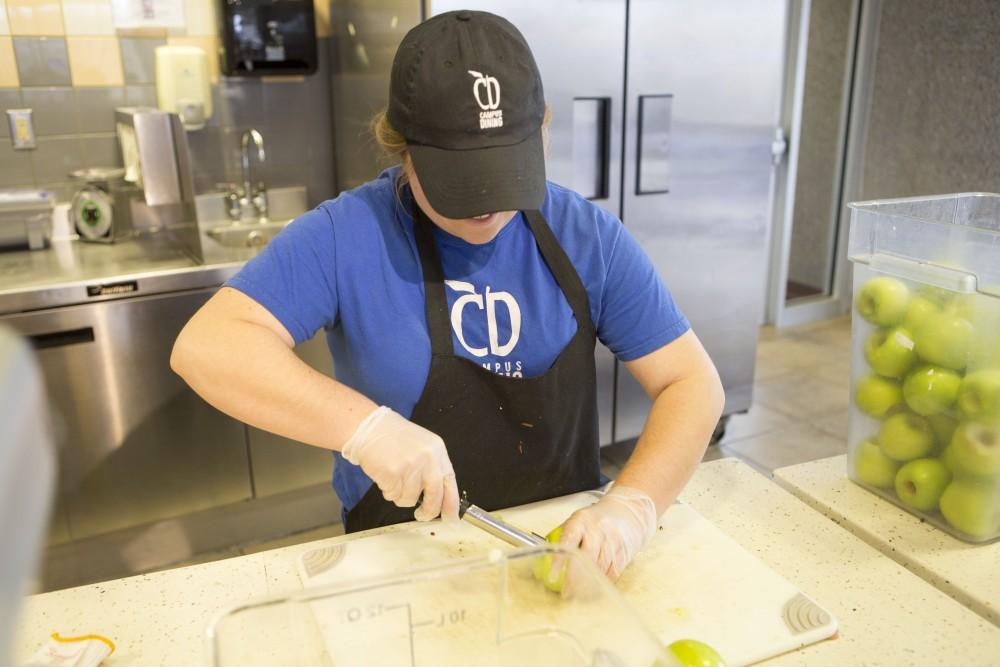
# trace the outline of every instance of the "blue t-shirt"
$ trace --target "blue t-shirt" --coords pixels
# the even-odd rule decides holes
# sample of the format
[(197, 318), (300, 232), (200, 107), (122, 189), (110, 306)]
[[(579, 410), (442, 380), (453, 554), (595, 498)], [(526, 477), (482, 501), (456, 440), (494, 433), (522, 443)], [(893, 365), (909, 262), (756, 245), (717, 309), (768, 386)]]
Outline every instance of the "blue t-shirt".
[[(395, 188), (399, 167), (384, 171), (377, 179), (344, 193), (296, 219), (225, 284), (250, 296), (282, 322), (297, 344), (310, 339), (320, 327), (325, 328), (337, 380), (408, 417), (422, 393), (431, 361), (421, 269), (410, 212), (410, 188)], [(505, 376), (528, 377), (544, 374), (575, 333), (577, 325), (570, 307), (538, 249), (523, 214), (519, 213), (488, 243), (476, 246), (434, 227), (445, 278), (455, 352)], [(549, 182), (541, 211), (585, 285), (598, 338), (623, 362), (639, 358), (664, 346), (688, 330), (689, 325), (643, 251), (617, 218), (570, 190)], [(363, 472), (338, 455), (332, 483), (345, 508), (352, 508), (373, 483)]]

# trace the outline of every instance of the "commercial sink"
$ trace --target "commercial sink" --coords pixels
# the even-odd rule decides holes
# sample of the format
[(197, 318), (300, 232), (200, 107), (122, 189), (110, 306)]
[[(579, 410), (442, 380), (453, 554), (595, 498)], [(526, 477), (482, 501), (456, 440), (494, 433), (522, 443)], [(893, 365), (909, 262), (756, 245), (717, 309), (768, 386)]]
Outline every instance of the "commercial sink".
[(266, 244), (292, 220), (290, 219), (278, 220), (242, 221), (235, 223), (225, 223), (212, 227), (206, 231), (207, 235), (222, 245), (228, 247), (260, 248)]
[(227, 192), (216, 192), (198, 195), (196, 199), (196, 209), (199, 225), (206, 236), (225, 248), (247, 248), (256, 250), (262, 248), (292, 220), (308, 210), (306, 191), (304, 186), (274, 187), (267, 191), (268, 207), (268, 218), (244, 218), (234, 222), (228, 215)]

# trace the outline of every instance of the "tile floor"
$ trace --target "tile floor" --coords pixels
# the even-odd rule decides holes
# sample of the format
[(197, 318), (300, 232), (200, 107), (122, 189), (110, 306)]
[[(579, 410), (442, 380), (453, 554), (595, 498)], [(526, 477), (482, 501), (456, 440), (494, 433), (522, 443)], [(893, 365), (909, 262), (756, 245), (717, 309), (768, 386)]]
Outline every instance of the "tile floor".
[(850, 316), (778, 331), (768, 327), (762, 329), (758, 347), (753, 406), (746, 414), (734, 415), (719, 446), (710, 449), (709, 456), (737, 456), (767, 475), (777, 468), (845, 453), (849, 402), (850, 348)]

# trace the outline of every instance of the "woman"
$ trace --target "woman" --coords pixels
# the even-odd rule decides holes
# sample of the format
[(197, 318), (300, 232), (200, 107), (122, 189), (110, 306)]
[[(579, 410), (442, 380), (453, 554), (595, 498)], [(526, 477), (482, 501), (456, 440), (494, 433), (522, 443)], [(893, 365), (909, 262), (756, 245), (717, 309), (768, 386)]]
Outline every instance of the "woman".
[[(544, 177), (545, 106), (541, 82), (531, 51), (514, 25), (489, 13), (462, 11), (436, 16), (407, 33), (393, 61), (388, 110), (375, 123), (376, 138), (402, 165), (298, 218), (194, 315), (176, 341), (171, 366), (206, 400), (234, 417), (270, 431), (336, 452), (333, 485), (345, 508), (345, 526), (348, 532), (415, 519), (456, 518), (460, 488), (477, 505), (494, 510), (600, 486), (594, 355), (595, 338), (601, 337), (655, 401), (634, 453), (608, 493), (564, 523), (561, 543), (582, 549), (614, 580), (654, 532), (657, 518), (676, 497), (701, 456), (722, 409), (723, 393), (715, 368), (641, 249), (613, 216)], [(291, 350), (324, 326), (338, 378), (334, 381), (303, 364)]]

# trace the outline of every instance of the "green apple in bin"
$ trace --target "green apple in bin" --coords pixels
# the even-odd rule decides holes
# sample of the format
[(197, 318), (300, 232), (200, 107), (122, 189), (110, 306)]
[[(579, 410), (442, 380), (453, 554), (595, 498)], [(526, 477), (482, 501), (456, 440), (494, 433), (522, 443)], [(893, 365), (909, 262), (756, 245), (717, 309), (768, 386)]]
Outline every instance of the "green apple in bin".
[(985, 477), (1000, 477), (1000, 426), (987, 425), (974, 422), (963, 422), (956, 429), (949, 445), (942, 456), (947, 466), (957, 475)]
[(947, 447), (951, 440), (955, 430), (958, 425), (958, 420), (946, 414), (941, 413), (928, 416), (927, 418), (935, 435), (936, 445), (935, 450), (942, 450)]
[(986, 539), (1000, 532), (1000, 489), (997, 485), (975, 480), (956, 478), (945, 490), (939, 501), (939, 509), (949, 524), (960, 531), (974, 538)]
[(918, 295), (934, 303), (941, 308), (945, 307), (949, 304), (956, 293), (946, 289), (929, 285), (924, 285), (917, 290)]
[(910, 291), (904, 283), (897, 279), (885, 276), (880, 276), (866, 282), (859, 291), (855, 301), (856, 308), (861, 316), (869, 322), (878, 326), (889, 327), (899, 324), (905, 318), (910, 298)]
[(946, 411), (955, 403), (962, 381), (961, 376), (956, 372), (942, 367), (930, 365), (922, 365), (913, 370), (905, 379), (903, 383), (903, 397), (909, 408), (919, 415), (927, 416)]
[(951, 481), (952, 474), (941, 460), (933, 458), (923, 458), (908, 462), (901, 467), (896, 476), (894, 486), (897, 495), (903, 503), (909, 507), (926, 512), (934, 511), (944, 490)]
[(959, 409), (964, 416), (970, 419), (986, 423), (1000, 423), (1000, 369), (986, 369), (969, 373), (963, 380), (958, 393), (957, 401)]
[(892, 378), (901, 378), (916, 363), (916, 355), (914, 348), (913, 335), (907, 330), (901, 327), (889, 329), (880, 329), (873, 332), (865, 341), (864, 350), (865, 359), (873, 370), (881, 376)]
[(854, 453), (854, 470), (859, 480), (864, 483), (877, 488), (889, 489), (893, 487), (896, 475), (900, 467), (900, 463), (886, 456), (876, 442), (871, 439), (867, 439), (860, 444)]
[(933, 450), (935, 440), (933, 432), (927, 419), (919, 415), (909, 412), (899, 412), (888, 417), (881, 426), (878, 437), (878, 443), (883, 453), (890, 458), (900, 462), (908, 461), (926, 456)]
[(974, 328), (968, 320), (947, 312), (929, 315), (914, 333), (916, 354), (922, 359), (933, 364), (960, 371), (966, 367)]
[(902, 389), (898, 381), (876, 375), (870, 375), (861, 378), (856, 384), (855, 399), (859, 408), (868, 415), (877, 419), (883, 418), (894, 408), (903, 404)]
[(931, 315), (939, 313), (941, 310), (940, 304), (924, 295), (919, 294), (912, 297), (909, 304), (907, 311), (901, 326), (911, 332), (915, 330)]

